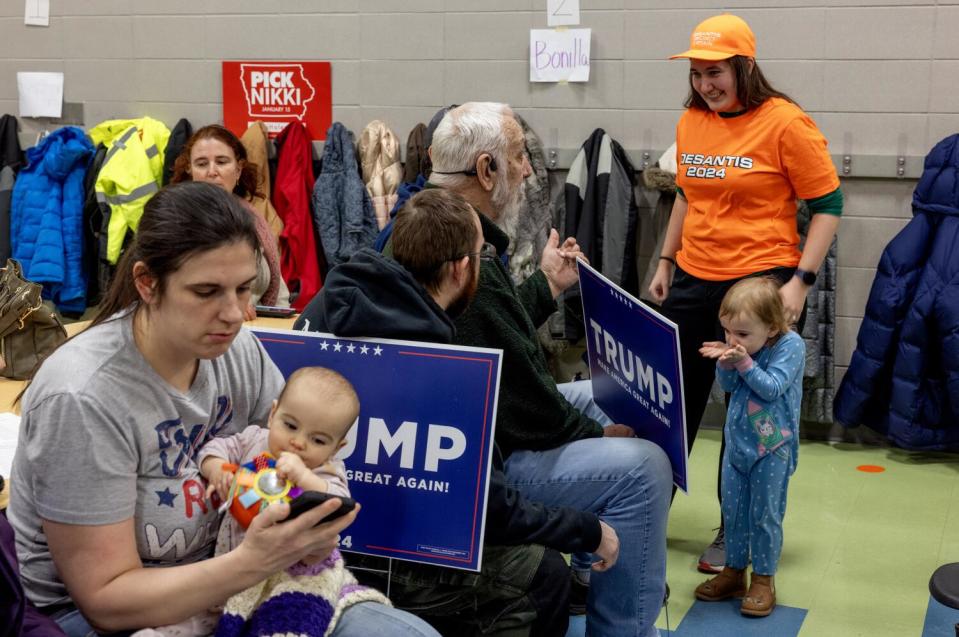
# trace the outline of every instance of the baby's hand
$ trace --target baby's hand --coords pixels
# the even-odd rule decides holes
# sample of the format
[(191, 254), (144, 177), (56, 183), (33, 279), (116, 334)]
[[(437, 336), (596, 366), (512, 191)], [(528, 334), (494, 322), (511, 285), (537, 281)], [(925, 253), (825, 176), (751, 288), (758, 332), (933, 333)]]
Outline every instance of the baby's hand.
[(700, 354), (707, 358), (716, 359), (721, 357), (729, 348), (724, 342), (718, 341), (713, 341), (711, 342), (704, 342), (702, 347), (699, 350)]
[(730, 347), (720, 356), (719, 361), (734, 364), (742, 360), (748, 355), (745, 349), (742, 345), (737, 344), (736, 346)]
[(305, 473), (309, 473), (309, 471), (299, 456), (290, 452), (281, 452), (280, 456), (276, 461), (275, 467), (277, 472), (278, 477), (288, 480), (294, 484), (298, 484), (302, 482), (301, 476)]
[(215, 491), (221, 500), (225, 502), (228, 496), (233, 480), (234, 476), (232, 472), (226, 471), (219, 466), (215, 466), (210, 470), (210, 474), (208, 480), (209, 484), (206, 493), (208, 499)]

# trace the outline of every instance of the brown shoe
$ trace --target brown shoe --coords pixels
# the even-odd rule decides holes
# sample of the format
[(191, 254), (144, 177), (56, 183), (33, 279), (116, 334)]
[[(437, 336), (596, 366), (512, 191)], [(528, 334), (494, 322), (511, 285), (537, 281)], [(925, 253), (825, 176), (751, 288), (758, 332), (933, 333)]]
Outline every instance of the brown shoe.
[(776, 601), (774, 580), (773, 576), (764, 575), (760, 575), (753, 573), (751, 579), (749, 590), (742, 603), (741, 610), (741, 614), (758, 617), (763, 617), (767, 616), (771, 613), (775, 606)]
[(695, 590), (696, 598), (703, 601), (719, 601), (735, 597), (741, 597), (746, 594), (745, 575), (745, 569), (736, 569), (726, 566), (719, 574), (698, 586)]

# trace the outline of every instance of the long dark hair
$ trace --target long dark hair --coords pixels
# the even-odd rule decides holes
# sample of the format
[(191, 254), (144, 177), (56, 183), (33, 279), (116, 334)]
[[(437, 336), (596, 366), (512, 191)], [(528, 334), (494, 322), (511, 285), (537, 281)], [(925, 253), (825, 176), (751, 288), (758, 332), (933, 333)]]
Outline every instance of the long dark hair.
[(116, 274), (90, 326), (100, 324), (119, 311), (139, 303), (140, 297), (136, 288), (133, 267), (138, 262), (144, 263), (150, 276), (155, 277), (158, 296), (162, 299), (168, 277), (194, 255), (238, 242), (247, 242), (258, 255), (261, 249), (253, 218), (237, 198), (215, 185), (201, 182), (187, 182), (163, 188), (147, 202), (133, 241), (126, 249), (118, 265)]
[[(737, 55), (728, 59), (736, 81), (737, 99), (745, 110), (755, 109), (771, 97), (778, 97), (798, 105), (794, 100), (787, 95), (773, 88), (763, 74), (757, 62), (753, 61), (753, 67), (751, 71), (749, 64), (751, 58)], [(708, 111), (712, 110), (692, 86), (692, 77), (689, 77), (690, 92), (684, 103), (684, 107)]]
[(189, 169), (192, 149), (197, 142), (204, 139), (214, 139), (230, 147), (234, 154), (237, 162), (243, 162), (238, 181), (234, 189), (234, 194), (250, 200), (255, 197), (264, 198), (264, 194), (258, 190), (258, 166), (248, 160), (246, 150), (239, 139), (230, 131), (222, 126), (213, 124), (200, 128), (189, 139), (175, 161), (171, 183), (179, 183), (193, 180)]

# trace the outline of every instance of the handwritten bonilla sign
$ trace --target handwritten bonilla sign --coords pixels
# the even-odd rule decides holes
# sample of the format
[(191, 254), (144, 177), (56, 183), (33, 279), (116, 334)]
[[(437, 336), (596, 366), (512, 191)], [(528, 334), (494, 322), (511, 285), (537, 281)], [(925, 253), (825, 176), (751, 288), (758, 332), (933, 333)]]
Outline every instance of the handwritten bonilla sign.
[(589, 78), (591, 29), (570, 29), (566, 30), (530, 29), (530, 82), (587, 82)]

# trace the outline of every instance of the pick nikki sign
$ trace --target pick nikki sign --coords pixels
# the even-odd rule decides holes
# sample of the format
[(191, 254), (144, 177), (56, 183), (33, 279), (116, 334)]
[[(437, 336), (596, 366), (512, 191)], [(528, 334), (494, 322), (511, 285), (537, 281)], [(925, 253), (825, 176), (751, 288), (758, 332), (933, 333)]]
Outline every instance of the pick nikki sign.
[(255, 120), (264, 122), (271, 138), (276, 136), (292, 121), (304, 122), (311, 140), (323, 140), (332, 120), (331, 67), (330, 62), (250, 61), (223, 61), (222, 66), (223, 92), (223, 113), (225, 126), (239, 137)]

